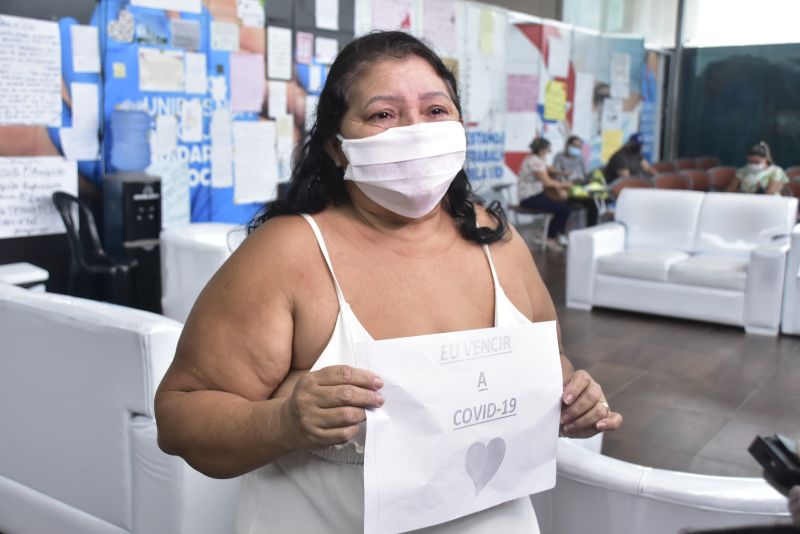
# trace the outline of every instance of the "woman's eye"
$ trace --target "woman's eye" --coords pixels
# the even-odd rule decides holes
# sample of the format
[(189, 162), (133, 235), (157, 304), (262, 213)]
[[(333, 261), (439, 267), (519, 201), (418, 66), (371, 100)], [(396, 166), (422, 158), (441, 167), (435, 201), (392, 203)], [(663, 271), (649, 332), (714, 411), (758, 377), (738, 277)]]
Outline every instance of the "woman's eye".
[(436, 107), (431, 110), (432, 115), (443, 115), (448, 113), (447, 109), (446, 109), (442, 107)]
[(385, 120), (391, 118), (391, 114), (387, 111), (382, 111), (374, 114), (371, 117), (372, 120)]

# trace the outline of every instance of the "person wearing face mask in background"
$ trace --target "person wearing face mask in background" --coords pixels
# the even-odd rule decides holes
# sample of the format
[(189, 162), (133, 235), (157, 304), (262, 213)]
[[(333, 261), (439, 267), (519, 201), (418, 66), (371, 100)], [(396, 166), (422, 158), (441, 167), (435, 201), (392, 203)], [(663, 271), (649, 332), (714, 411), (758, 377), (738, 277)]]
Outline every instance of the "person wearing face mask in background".
[(518, 177), (518, 197), (523, 208), (541, 211), (554, 214), (548, 229), (547, 244), (549, 249), (562, 252), (567, 240), (564, 234), (566, 223), (571, 211), (568, 201), (568, 191), (573, 183), (567, 180), (561, 181), (552, 176), (546, 162), (546, 158), (551, 149), (551, 143), (545, 138), (535, 138), (530, 145), (531, 153), (522, 163)]
[[(298, 149), (286, 199), (268, 203), (251, 224), (249, 235), (209, 282), (186, 320), (175, 356), (157, 392), (155, 402), (159, 446), (208, 476), (223, 478), (242, 476), (235, 532), (253, 534), (284, 532), (347, 534), (364, 531), (364, 466), (366, 409), (377, 409), (384, 404), (382, 377), (355, 365), (356, 345), (362, 342), (557, 320), (554, 306), (527, 246), (496, 203), (486, 207), (475, 197), (463, 167), (467, 147), (456, 80), (437, 55), (423, 43), (405, 32), (374, 32), (356, 39), (343, 48), (332, 65), (318, 102), (315, 122)], [(560, 425), (551, 431), (583, 439), (621, 426), (622, 416), (610, 410), (601, 388), (585, 370), (575, 371), (561, 349), (563, 389)], [(539, 533), (538, 524), (528, 496), (425, 529), (425, 534)], [(540, 377), (524, 376), (519, 379), (532, 387)]]
[(780, 194), (783, 185), (790, 180), (782, 169), (774, 163), (769, 147), (766, 142), (762, 141), (752, 146), (747, 150), (747, 164), (736, 171), (736, 180), (732, 181), (727, 188), (727, 192), (736, 192), (762, 194)]
[[(583, 142), (580, 137), (573, 135), (567, 139), (564, 151), (556, 155), (553, 163), (553, 167), (559, 177), (573, 184), (584, 185), (588, 182), (582, 152)], [(587, 197), (581, 197), (569, 196), (570, 203), (579, 205), (585, 208), (587, 213), (587, 226), (593, 226), (597, 224), (598, 214), (598, 208), (593, 198)]]
[(639, 132), (631, 135), (627, 142), (611, 156), (604, 170), (605, 177), (609, 184), (618, 177), (626, 177), (630, 176), (634, 177), (653, 174), (652, 169), (642, 154), (642, 136)]

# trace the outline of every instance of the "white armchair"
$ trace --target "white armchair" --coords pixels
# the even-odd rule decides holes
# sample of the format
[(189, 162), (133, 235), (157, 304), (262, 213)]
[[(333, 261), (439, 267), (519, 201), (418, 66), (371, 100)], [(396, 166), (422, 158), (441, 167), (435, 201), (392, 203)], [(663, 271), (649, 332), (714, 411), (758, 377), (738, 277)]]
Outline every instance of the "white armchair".
[(800, 334), (800, 225), (796, 225), (792, 231), (790, 251), (788, 256), (787, 263), (785, 280), (781, 326), (781, 331), (786, 334)]
[(743, 326), (748, 333), (776, 335), (780, 324), (789, 233), (794, 223), (798, 199), (772, 196), (649, 189), (624, 189), (617, 202), (615, 222), (571, 232), (567, 266), (567, 307), (587, 310), (600, 306)]
[(185, 322), (199, 294), (213, 275), (222, 265), (241, 242), (244, 234), (244, 228), (233, 224), (219, 223), (193, 223), (186, 225), (176, 226), (163, 230), (160, 236), (162, 289), (162, 308), (164, 315), (178, 321)]
[(622, 461), (587, 450), (576, 441), (560, 439), (557, 452), (558, 473), (555, 489), (532, 497), (542, 533), (551, 534), (595, 533), (600, 534), (675, 534), (684, 528), (720, 528), (747, 525), (765, 525), (789, 522), (786, 499), (761, 479), (700, 475), (650, 468)]
[(154, 392), (173, 357), (182, 325), (161, 316), (118, 306), (61, 295), (31, 292), (11, 286), (0, 285), (0, 338), (4, 343), (0, 362), (0, 531), (9, 534), (91, 534), (95, 533), (180, 534), (222, 534), (232, 532), (238, 480), (214, 480), (197, 473), (181, 459), (162, 453), (157, 446), (153, 406)]

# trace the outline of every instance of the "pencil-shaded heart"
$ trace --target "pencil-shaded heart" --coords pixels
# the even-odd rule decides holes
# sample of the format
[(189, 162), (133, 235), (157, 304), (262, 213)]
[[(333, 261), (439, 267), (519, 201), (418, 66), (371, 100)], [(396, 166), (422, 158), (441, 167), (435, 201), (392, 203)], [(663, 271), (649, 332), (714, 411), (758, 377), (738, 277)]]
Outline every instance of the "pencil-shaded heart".
[(467, 451), (465, 461), (465, 468), (467, 473), (473, 481), (476, 495), (482, 491), (499, 469), (503, 461), (506, 450), (506, 442), (501, 438), (494, 438), (486, 446), (481, 442), (477, 442), (471, 445)]

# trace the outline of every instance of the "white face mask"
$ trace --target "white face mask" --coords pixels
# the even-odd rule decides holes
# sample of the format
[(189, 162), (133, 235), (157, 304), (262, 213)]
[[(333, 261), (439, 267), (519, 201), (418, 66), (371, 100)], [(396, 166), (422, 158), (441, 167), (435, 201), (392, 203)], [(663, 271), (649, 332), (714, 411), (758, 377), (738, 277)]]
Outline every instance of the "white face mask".
[(751, 172), (758, 172), (763, 170), (766, 169), (766, 163), (751, 163), (747, 165), (749, 166), (748, 167)]
[(466, 150), (466, 137), (462, 124), (457, 121), (441, 121), (391, 128), (377, 135), (359, 139), (345, 139), (340, 135), (342, 150), (349, 161), (343, 178), (352, 181), (367, 197), (388, 210), (409, 218), (418, 218), (430, 213), (443, 198), (456, 175), (463, 168)]

